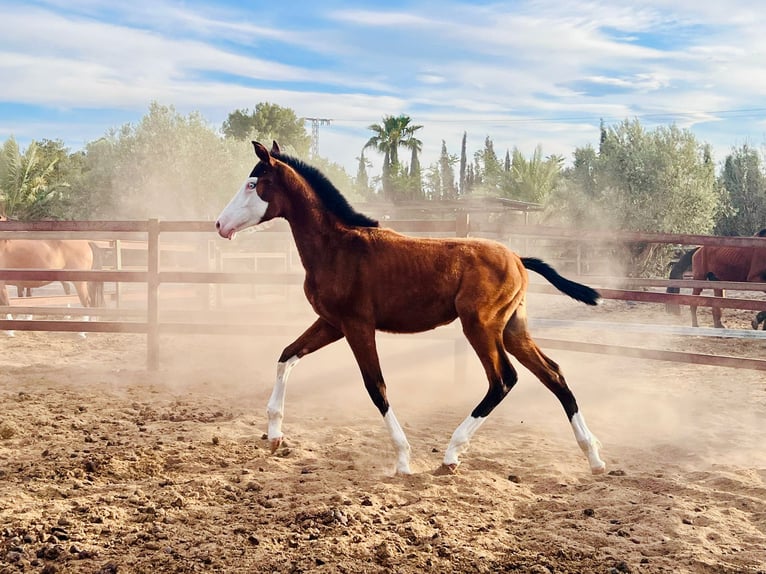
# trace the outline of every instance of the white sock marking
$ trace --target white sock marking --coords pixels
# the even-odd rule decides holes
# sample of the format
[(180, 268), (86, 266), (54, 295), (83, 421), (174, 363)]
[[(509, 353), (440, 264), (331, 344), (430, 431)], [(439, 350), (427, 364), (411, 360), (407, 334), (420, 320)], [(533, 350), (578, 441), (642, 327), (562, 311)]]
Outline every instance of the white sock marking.
[(286, 361), (278, 363), (277, 368), (277, 376), (275, 385), (267, 405), (268, 425), (268, 431), (267, 435), (269, 440), (282, 438), (282, 423), (284, 411), (285, 393), (287, 380), (290, 372), (295, 365), (299, 361), (299, 357), (293, 356)]
[(578, 444), (587, 457), (592, 471), (594, 474), (603, 472), (606, 465), (599, 455), (600, 442), (589, 430), (581, 413), (577, 411), (570, 421)]
[(408, 442), (405, 434), (392, 409), (389, 407), (384, 419), (397, 454), (396, 472), (400, 474), (411, 474), (410, 465), (410, 454), (411, 448)]
[[(13, 330), (7, 330), (5, 332), (8, 337), (15, 337), (15, 331)], [(6, 320), (13, 320), (13, 318), (12, 314), (8, 313), (6, 315)]]
[[(86, 315), (84, 315), (82, 320), (85, 322), (89, 322), (90, 320), (90, 316)], [(87, 338), (87, 332), (80, 332), (79, 334), (80, 338)]]
[(473, 435), (483, 423), (487, 417), (478, 417), (468, 416), (456, 429), (453, 433), (443, 461), (445, 465), (459, 465), (459, 457), (466, 449)]

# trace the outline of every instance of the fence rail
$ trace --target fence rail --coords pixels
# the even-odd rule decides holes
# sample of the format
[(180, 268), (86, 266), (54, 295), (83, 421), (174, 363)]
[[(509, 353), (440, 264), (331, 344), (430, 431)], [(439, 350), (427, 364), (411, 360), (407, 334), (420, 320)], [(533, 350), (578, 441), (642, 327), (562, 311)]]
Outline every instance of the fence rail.
[[(210, 240), (217, 240), (213, 224), (208, 221), (161, 221), (152, 219), (140, 221), (2, 222), (0, 239), (65, 237), (107, 241), (129, 240), (146, 242), (145, 269), (81, 270), (0, 269), (0, 280), (12, 283), (16, 281), (78, 281), (146, 284), (145, 310), (109, 309), (66, 310), (69, 315), (100, 315), (109, 319), (94, 322), (50, 320), (0, 320), (0, 329), (17, 330), (84, 332), (138, 333), (147, 335), (147, 367), (153, 370), (159, 367), (160, 335), (167, 333), (253, 333), (253, 328), (242, 325), (161, 320), (159, 306), (159, 287), (164, 284), (225, 285), (300, 285), (304, 274), (292, 271), (263, 273), (243, 272), (172, 270), (160, 269), (161, 234), (183, 233), (198, 236), (208, 234)], [(709, 283), (684, 280), (613, 278), (587, 279), (597, 286), (606, 299), (743, 309), (758, 311), (766, 310), (766, 300), (724, 299), (716, 297), (661, 293), (614, 287), (710, 287)], [(765, 246), (766, 239), (672, 234), (587, 232), (527, 226), (515, 231), (517, 236), (585, 241), (599, 240), (623, 243), (637, 241), (686, 245), (712, 245)], [(645, 357), (695, 363), (766, 370), (766, 361), (762, 360), (643, 349), (540, 338), (541, 345), (581, 351)], [(403, 220), (385, 222), (395, 229), (405, 232), (467, 236), (473, 232), (468, 214), (459, 214), (454, 221)], [(716, 288), (766, 291), (766, 283), (716, 282)], [(295, 327), (284, 325), (259, 325), (258, 332), (264, 334), (295, 333)], [(428, 337), (463, 339), (458, 329), (429, 332)], [(548, 285), (531, 283), (530, 291), (558, 293)], [(37, 309), (29, 305), (2, 308), (6, 312), (26, 312)], [(268, 238), (269, 230), (255, 236), (255, 240)], [(275, 231), (285, 234), (285, 227), (276, 226)], [(51, 316), (64, 314), (48, 309)], [(37, 308), (38, 315), (45, 315), (46, 310)], [(129, 314), (134, 320), (124, 321)], [(209, 268), (220, 268), (212, 263)]]

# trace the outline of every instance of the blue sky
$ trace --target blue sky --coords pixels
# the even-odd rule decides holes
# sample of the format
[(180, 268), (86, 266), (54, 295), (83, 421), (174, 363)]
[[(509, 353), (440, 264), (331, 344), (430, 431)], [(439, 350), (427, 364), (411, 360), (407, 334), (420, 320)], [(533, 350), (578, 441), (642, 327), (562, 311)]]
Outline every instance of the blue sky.
[[(366, 127), (388, 114), (408, 114), (422, 128), (424, 166), (436, 160), (444, 139), (450, 152), (458, 155), (463, 132), (467, 131), (469, 152), (479, 149), (490, 135), (499, 154), (516, 147), (529, 157), (539, 143), (545, 155), (560, 154), (569, 159), (576, 146), (597, 145), (600, 119), (609, 125), (636, 117), (648, 128), (674, 122), (712, 145), (719, 163), (732, 148), (746, 143), (761, 149), (766, 141), (766, 14), (761, 1), (652, 0), (629, 3), (595, 0), (522, 0), (503, 2), (433, 1), (340, 2), (335, 0), (282, 2), (137, 0), (128, 3), (91, 0), (0, 2), (0, 141), (12, 135), (24, 146), (34, 139), (61, 139), (74, 151), (114, 127), (139, 121), (153, 100), (185, 114), (198, 111), (217, 129), (230, 112), (266, 101), (292, 108), (299, 116), (329, 118), (332, 124), (320, 128), (320, 153), (355, 173), (355, 158), (371, 133)], [(370, 152), (376, 170), (382, 161)]]

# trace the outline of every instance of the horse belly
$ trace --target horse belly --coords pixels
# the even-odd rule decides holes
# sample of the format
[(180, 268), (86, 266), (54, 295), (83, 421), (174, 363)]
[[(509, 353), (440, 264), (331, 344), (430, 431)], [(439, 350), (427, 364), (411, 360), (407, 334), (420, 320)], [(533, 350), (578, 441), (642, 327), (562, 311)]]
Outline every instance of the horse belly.
[(10, 283), (13, 285), (22, 288), (36, 288), (43, 287), (52, 282), (50, 281), (23, 281), (19, 282)]
[(453, 304), (446, 305), (442, 303), (423, 304), (422, 301), (412, 305), (399, 305), (392, 307), (387, 306), (379, 310), (376, 316), (376, 329), (383, 331), (402, 333), (415, 333), (430, 330), (443, 325), (449, 324), (457, 318), (457, 313)]

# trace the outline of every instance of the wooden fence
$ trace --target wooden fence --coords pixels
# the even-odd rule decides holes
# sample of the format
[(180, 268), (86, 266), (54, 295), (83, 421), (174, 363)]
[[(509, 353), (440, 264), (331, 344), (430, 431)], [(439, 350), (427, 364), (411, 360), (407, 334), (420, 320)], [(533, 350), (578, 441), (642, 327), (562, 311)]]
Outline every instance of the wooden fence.
[[(227, 244), (217, 236), (211, 221), (164, 221), (152, 220), (137, 221), (4, 222), (0, 231), (0, 239), (64, 237), (112, 242), (133, 241), (145, 244), (146, 255), (143, 268), (89, 270), (0, 269), (0, 279), (10, 283), (23, 280), (56, 281), (92, 281), (119, 284), (137, 284), (145, 286), (145, 306), (137, 309), (114, 308), (94, 309), (19, 307), (0, 308), (1, 312), (26, 313), (51, 316), (70, 315), (98, 315), (102, 320), (90, 322), (48, 319), (24, 320), (0, 320), (0, 330), (134, 333), (147, 334), (147, 367), (153, 370), (159, 368), (160, 336), (164, 334), (253, 334), (252, 326), (218, 322), (183, 320), (161, 320), (159, 309), (159, 287), (166, 284), (191, 284), (207, 289), (211, 286), (230, 285), (300, 285), (303, 280), (302, 271), (289, 268), (281, 272), (259, 273), (255, 271), (224, 272), (217, 249), (200, 248), (200, 260), (204, 260), (208, 270), (196, 271), (161, 268), (161, 236), (192, 236), (214, 245)], [(766, 300), (733, 299), (642, 291), (628, 288), (664, 287), (669, 286), (692, 287), (704, 281), (611, 278), (602, 280), (607, 287), (598, 287), (604, 298), (659, 303), (695, 304), (701, 307), (735, 308), (756, 311), (766, 310)], [(519, 235), (526, 237), (553, 237), (575, 242), (592, 241), (626, 242), (637, 241), (686, 245), (764, 246), (766, 239), (666, 234), (585, 232), (529, 226), (521, 229)], [(766, 370), (766, 360), (736, 358), (546, 339), (539, 339), (541, 345), (580, 351), (645, 357), (666, 360)], [(455, 236), (466, 236), (472, 232), (468, 214), (459, 214), (454, 220), (432, 221), (387, 221), (387, 225), (403, 232)], [(718, 288), (766, 291), (766, 283), (716, 282)], [(294, 335), (296, 328), (283, 324), (259, 325), (258, 333)], [(427, 336), (463, 341), (458, 328), (430, 331)], [(531, 290), (558, 293), (546, 284), (531, 284)], [(256, 243), (268, 238), (270, 230), (253, 234)], [(285, 235), (285, 227), (277, 225), (270, 233)], [(115, 260), (119, 263), (121, 250), (117, 249)], [(210, 312), (199, 314), (210, 318)]]

